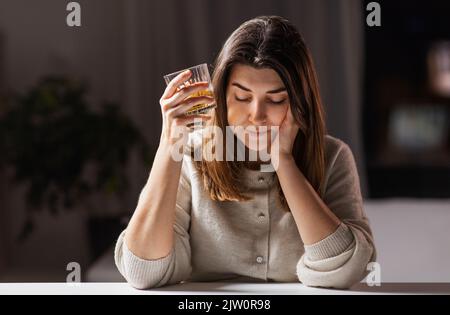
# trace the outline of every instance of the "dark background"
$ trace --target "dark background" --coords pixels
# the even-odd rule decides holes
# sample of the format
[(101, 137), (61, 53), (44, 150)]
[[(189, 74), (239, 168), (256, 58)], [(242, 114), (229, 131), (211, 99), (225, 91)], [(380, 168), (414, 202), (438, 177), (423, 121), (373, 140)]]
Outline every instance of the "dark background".
[(363, 128), (369, 187), (369, 196), (374, 198), (400, 196), (448, 198), (450, 193), (450, 151), (449, 136), (440, 148), (429, 150), (417, 150), (409, 152), (390, 149), (388, 132), (390, 116), (397, 106), (404, 104), (425, 106), (440, 105), (449, 118), (449, 98), (437, 95), (430, 88), (426, 60), (430, 47), (436, 42), (450, 39), (450, 24), (446, 13), (450, 8), (450, 3), (445, 1), (433, 1), (425, 3), (421, 1), (384, 1), (380, 2), (383, 9), (383, 27), (378, 29), (366, 28), (365, 39), (366, 44), (364, 110)]

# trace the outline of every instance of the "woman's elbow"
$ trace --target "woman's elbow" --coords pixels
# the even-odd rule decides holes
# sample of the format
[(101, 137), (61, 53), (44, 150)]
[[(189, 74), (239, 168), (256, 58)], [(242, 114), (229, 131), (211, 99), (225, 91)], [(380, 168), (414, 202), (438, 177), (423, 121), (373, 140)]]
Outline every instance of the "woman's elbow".
[[(298, 278), (304, 285), (314, 287), (319, 287), (341, 289), (349, 289), (354, 285), (360, 282), (367, 276), (368, 265), (373, 257), (374, 248), (368, 246), (363, 249), (359, 248), (351, 258), (342, 265), (338, 266), (332, 266), (325, 263), (320, 265), (320, 262), (305, 262), (303, 258), (300, 260), (297, 266), (297, 272)], [(332, 259), (327, 262), (331, 263)]]

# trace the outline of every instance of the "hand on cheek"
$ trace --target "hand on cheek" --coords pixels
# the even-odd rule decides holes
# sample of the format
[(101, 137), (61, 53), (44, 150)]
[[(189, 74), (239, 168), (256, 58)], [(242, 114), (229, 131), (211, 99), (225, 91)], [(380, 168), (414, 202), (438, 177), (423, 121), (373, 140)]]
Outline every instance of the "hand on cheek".
[(292, 154), (293, 145), (297, 134), (300, 128), (293, 115), (289, 104), (285, 117), (280, 125), (278, 134), (274, 141), (279, 141), (279, 153), (281, 157), (283, 155), (288, 156)]

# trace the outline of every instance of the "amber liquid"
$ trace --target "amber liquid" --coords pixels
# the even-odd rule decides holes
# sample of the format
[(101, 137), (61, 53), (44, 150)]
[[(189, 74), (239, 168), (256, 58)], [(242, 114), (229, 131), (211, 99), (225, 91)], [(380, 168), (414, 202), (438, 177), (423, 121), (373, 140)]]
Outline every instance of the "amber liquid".
[[(206, 113), (211, 109), (216, 107), (216, 103), (209, 104), (203, 103), (205, 104), (198, 104), (191, 107), (185, 114), (186, 115), (202, 114)], [(213, 97), (213, 92), (210, 90), (204, 90), (191, 94), (187, 99), (194, 97), (204, 96), (208, 96)]]

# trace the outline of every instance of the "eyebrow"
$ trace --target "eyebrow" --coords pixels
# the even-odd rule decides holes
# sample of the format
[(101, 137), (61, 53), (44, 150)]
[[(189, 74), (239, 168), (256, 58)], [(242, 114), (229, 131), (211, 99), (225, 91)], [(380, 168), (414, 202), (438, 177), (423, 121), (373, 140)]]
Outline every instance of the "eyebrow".
[[(274, 90), (267, 91), (266, 93), (270, 94), (274, 94), (279, 93), (287, 90), (286, 89), (285, 87), (281, 87)], [(245, 87), (240, 84), (236, 82), (233, 82), (232, 85), (237, 87), (243, 90), (250, 92), (252, 92), (249, 88)]]

